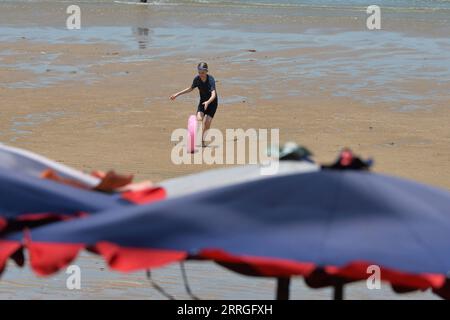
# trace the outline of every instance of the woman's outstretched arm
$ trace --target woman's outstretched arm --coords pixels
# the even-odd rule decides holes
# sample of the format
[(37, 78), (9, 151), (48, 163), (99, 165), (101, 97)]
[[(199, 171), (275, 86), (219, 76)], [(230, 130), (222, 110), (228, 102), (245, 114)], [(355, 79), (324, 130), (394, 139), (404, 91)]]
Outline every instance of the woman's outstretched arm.
[(172, 100), (175, 100), (177, 96), (178, 97), (180, 95), (191, 92), (194, 89), (191, 87), (189, 87), (185, 89), (170, 96), (171, 101)]

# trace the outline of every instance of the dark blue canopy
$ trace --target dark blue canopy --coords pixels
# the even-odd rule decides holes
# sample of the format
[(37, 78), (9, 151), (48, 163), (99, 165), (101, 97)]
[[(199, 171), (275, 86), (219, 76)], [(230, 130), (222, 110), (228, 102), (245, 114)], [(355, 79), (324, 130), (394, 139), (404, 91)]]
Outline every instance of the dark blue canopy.
[(21, 173), (15, 173), (10, 170), (0, 169), (0, 220), (6, 221), (33, 214), (56, 214), (71, 215), (82, 212), (88, 213), (92, 213), (112, 208), (125, 206), (128, 202), (120, 198), (120, 195), (109, 195), (73, 187), (52, 181), (38, 178)]
[[(86, 218), (44, 226), (31, 231), (31, 244), (82, 244), (91, 246), (104, 242), (141, 253), (135, 255), (118, 250), (114, 251), (117, 269), (128, 269), (150, 268), (155, 266), (145, 253), (148, 248), (149, 255), (186, 252), (191, 257), (209, 258), (230, 267), (234, 270), (257, 275), (283, 277), (297, 274), (310, 276), (319, 269), (330, 275), (356, 280), (368, 278), (366, 267), (374, 263), (382, 268), (382, 279), (406, 288), (443, 288), (450, 268), (450, 192), (397, 178), (366, 172), (349, 171), (345, 172), (326, 170), (271, 178), (162, 201), (144, 206), (112, 209)], [(6, 238), (12, 241), (23, 239), (20, 233)], [(111, 259), (113, 252), (109, 250), (107, 255)], [(173, 261), (181, 258), (175, 255)]]

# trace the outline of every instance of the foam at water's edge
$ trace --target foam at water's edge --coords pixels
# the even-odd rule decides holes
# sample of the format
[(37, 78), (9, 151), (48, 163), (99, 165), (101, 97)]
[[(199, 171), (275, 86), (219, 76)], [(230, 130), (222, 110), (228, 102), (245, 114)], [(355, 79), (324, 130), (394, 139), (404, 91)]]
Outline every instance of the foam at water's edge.
[[(180, 4), (187, 5), (209, 5), (232, 6), (257, 7), (290, 8), (340, 9), (357, 10), (369, 6), (366, 0), (347, 0), (343, 1), (337, 0), (240, 0), (183, 0), (148, 0), (147, 3), (142, 3), (138, 0), (95, 0), (91, 1), (83, 0), (75, 2), (80, 3), (115, 3), (128, 4), (151, 5), (176, 5)], [(416, 10), (428, 11), (441, 10), (450, 10), (450, 1), (446, 0), (418, 0), (414, 1), (406, 0), (395, 1), (381, 0), (375, 3), (385, 9), (401, 11)], [(16, 0), (13, 2), (22, 2), (26, 3), (33, 2), (50, 2), (47, 0)], [(51, 2), (65, 3), (71, 1), (65, 0), (55, 0)], [(11, 0), (0, 0), (0, 3), (11, 3)]]

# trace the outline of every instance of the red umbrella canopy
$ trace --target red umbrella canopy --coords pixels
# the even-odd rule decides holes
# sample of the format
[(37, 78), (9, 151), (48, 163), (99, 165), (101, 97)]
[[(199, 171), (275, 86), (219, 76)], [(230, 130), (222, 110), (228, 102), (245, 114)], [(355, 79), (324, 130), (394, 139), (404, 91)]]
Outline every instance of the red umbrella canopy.
[[(105, 257), (112, 269), (127, 271), (153, 268), (190, 258), (210, 259), (243, 274), (282, 278), (300, 275), (305, 277), (308, 284), (316, 287), (366, 279), (368, 266), (375, 265), (380, 267), (382, 280), (389, 282), (399, 291), (432, 289), (443, 297), (450, 297), (447, 274), (450, 269), (450, 192), (402, 179), (366, 172), (324, 170), (316, 172), (289, 175), (240, 184), (187, 196), (170, 199), (144, 206), (112, 209), (89, 217), (33, 229), (25, 238), (33, 268), (40, 274), (50, 274), (70, 262), (80, 250), (87, 247)], [(1, 239), (6, 244), (21, 244), (24, 234), (18, 233)], [(3, 252), (3, 259), (9, 255)]]

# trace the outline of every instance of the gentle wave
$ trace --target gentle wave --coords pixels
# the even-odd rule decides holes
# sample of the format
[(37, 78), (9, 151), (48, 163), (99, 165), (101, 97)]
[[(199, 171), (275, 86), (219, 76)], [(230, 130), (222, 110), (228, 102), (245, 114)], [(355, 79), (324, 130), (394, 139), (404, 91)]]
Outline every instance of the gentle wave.
[[(240, 0), (228, 0), (224, 1), (220, 0), (149, 0), (145, 5), (197, 5), (220, 6), (251, 7), (284, 8), (291, 8), (334, 9), (358, 10), (365, 8), (370, 4), (365, 0), (349, 0), (345, 1), (331, 0)], [(397, 11), (408, 11), (412, 10), (427, 11), (450, 10), (450, 0), (419, 0), (415, 1), (407, 0), (378, 0), (376, 4), (385, 9)], [(95, 0), (91, 1), (85, 0), (78, 1), (70, 0), (56, 0), (52, 1), (46, 0), (0, 0), (0, 3), (35, 2), (86, 3), (110, 3), (133, 4), (145, 4), (138, 1), (140, 0)]]
[[(131, 4), (138, 5), (161, 6), (179, 6), (177, 5), (194, 6), (221, 7), (240, 8), (280, 9), (317, 10), (340, 10), (360, 12), (365, 10), (367, 8), (367, 4), (359, 6), (347, 4), (337, 5), (304, 4), (302, 3), (280, 3), (236, 1), (195, 0), (162, 0), (150, 1), (146, 3), (140, 3), (136, 1), (115, 0), (114, 2), (118, 4)], [(410, 6), (406, 7), (382, 5), (380, 6), (384, 12), (401, 13), (413, 12), (422, 13), (434, 13), (432, 12), (446, 13), (450, 14), (450, 1), (445, 0), (448, 5), (445, 7), (441, 6), (437, 7), (415, 6)], [(106, 1), (98, 0), (98, 2), (104, 2)]]

